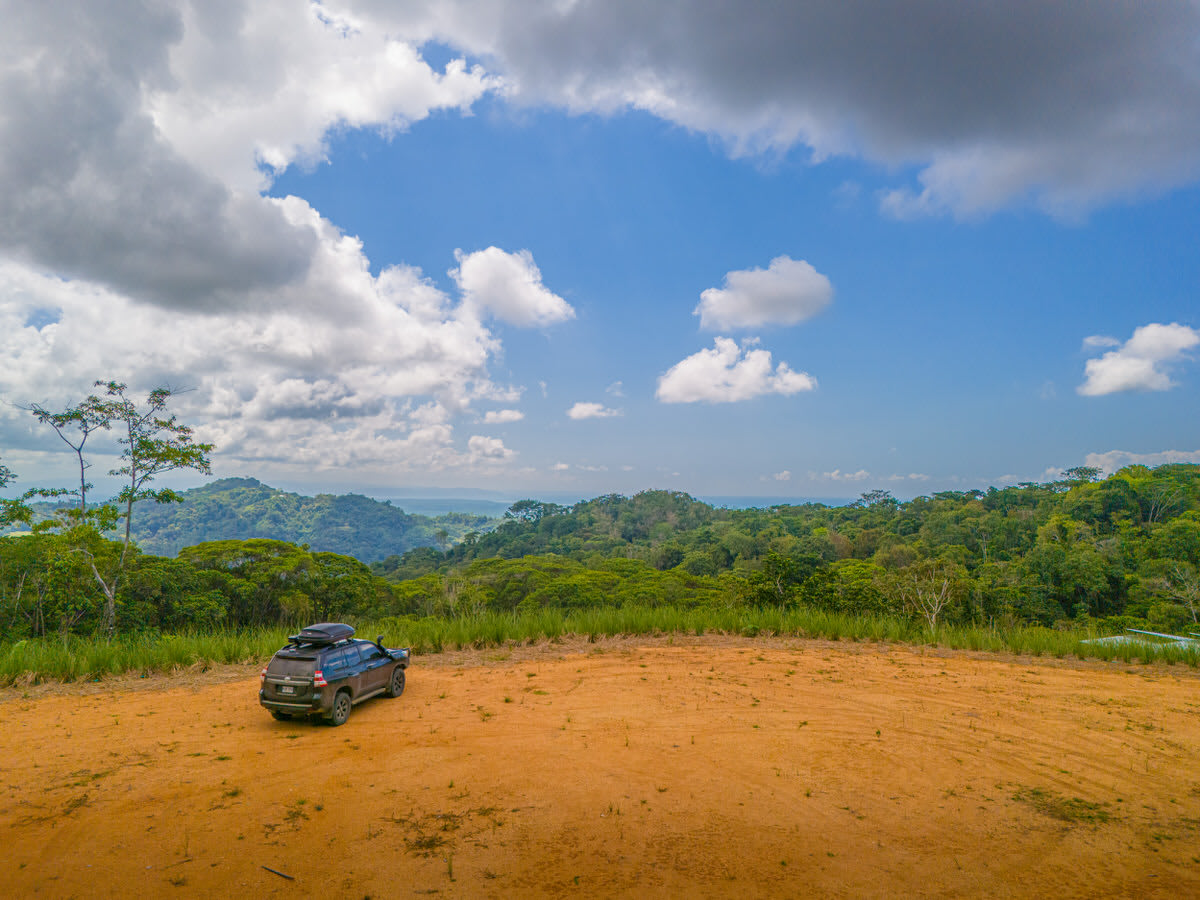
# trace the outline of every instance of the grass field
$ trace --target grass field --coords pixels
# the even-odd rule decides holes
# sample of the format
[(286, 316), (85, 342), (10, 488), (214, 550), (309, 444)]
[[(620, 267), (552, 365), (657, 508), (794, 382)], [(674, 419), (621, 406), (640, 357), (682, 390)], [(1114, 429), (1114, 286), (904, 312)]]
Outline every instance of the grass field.
[[(447, 649), (484, 648), (578, 635), (592, 639), (628, 635), (711, 634), (749, 636), (792, 636), (832, 640), (886, 642), (1039, 656), (1089, 658), (1149, 663), (1157, 660), (1194, 667), (1200, 666), (1200, 651), (1195, 647), (1130, 643), (1104, 644), (1083, 643), (1098, 635), (1093, 631), (1021, 627), (1004, 629), (975, 626), (930, 628), (909, 620), (849, 616), (809, 609), (680, 609), (665, 607), (615, 607), (581, 611), (544, 610), (532, 613), (490, 613), (464, 618), (388, 618), (377, 621), (352, 622), (361, 638), (382, 635), (390, 646), (410, 646), (416, 654), (437, 653)], [(0, 685), (97, 679), (117, 674), (164, 672), (198, 666), (265, 661), (283, 644), (293, 627), (272, 627), (199, 633), (122, 635), (112, 640), (81, 638), (40, 638), (0, 644)]]

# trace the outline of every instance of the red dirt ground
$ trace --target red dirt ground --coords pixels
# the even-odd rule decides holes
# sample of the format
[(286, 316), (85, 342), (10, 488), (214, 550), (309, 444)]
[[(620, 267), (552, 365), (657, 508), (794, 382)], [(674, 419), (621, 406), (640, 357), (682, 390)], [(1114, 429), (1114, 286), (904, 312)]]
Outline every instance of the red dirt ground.
[(374, 897), (677, 896), (1200, 897), (1200, 674), (1182, 667), (1056, 662), (898, 647), (797, 641), (675, 638), (549, 644), (415, 659), (403, 698), (368, 700), (343, 727), (276, 722), (257, 705), (257, 673), (244, 668), (190, 676), (0, 691), (0, 895), (49, 897), (270, 896)]

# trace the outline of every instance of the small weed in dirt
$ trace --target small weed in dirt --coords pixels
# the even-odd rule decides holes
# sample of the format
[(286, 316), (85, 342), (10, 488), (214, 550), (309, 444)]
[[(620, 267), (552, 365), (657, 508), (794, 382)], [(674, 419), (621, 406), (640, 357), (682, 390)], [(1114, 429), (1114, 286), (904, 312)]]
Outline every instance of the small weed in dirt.
[(228, 755), (218, 755), (216, 758), (217, 761), (228, 761), (232, 759), (232, 756)]
[(509, 704), (513, 702), (512, 698), (511, 697), (507, 695), (503, 697), (503, 702), (507, 704)]
[(227, 798), (234, 798), (241, 795), (242, 792), (240, 788), (234, 787), (229, 790), (224, 792), (223, 796)]
[(409, 852), (425, 856), (431, 856), (439, 848), (446, 843), (446, 838), (436, 832), (429, 834), (418, 834), (411, 838), (405, 838), (405, 844)]
[(1018, 791), (1012, 798), (1029, 804), (1042, 813), (1058, 820), (1073, 823), (1080, 822), (1096, 824), (1106, 823), (1113, 817), (1105, 808), (1108, 804), (1088, 802), (1080, 798), (1068, 798), (1049, 790), (1037, 788)]
[(300, 820), (307, 820), (309, 817), (303, 808), (306, 802), (304, 799), (298, 799), (294, 804), (285, 814), (285, 820), (298, 825)]

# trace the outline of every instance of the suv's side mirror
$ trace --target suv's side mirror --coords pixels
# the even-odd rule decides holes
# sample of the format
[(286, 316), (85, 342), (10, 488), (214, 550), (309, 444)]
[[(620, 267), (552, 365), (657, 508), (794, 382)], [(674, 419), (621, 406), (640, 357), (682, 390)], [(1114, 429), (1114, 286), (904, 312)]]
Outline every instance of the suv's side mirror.
[(382, 649), (384, 647), (383, 643), (384, 635), (380, 634), (377, 638), (376, 644)]

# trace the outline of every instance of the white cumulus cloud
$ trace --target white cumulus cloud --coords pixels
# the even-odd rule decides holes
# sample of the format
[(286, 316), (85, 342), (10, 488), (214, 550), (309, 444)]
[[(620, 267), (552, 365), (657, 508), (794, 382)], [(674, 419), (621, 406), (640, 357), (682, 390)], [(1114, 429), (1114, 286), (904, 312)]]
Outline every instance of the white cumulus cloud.
[(524, 413), (515, 409), (503, 409), (499, 410), (490, 410), (484, 415), (484, 424), (505, 424), (520, 421), (524, 419)]
[(504, 462), (514, 456), (515, 452), (505, 447), (501, 439), (473, 434), (468, 440), (468, 449), (473, 462), (489, 461), (494, 462)]
[(186, 161), (231, 187), (256, 192), (293, 162), (311, 165), (327, 158), (326, 138), (332, 129), (372, 127), (390, 134), (427, 117), (435, 109), (457, 109), (464, 112), (485, 92), (501, 87), (500, 80), (458, 58), (448, 62), (440, 73), (425, 62), (416, 46), (396, 39), (372, 21), (346, 12), (335, 0), (328, 3), (182, 3), (179, 9), (182, 39), (169, 47), (168, 64), (173, 77), (150, 90), (145, 105), (159, 133)]
[(1190, 451), (1169, 450), (1150, 453), (1137, 453), (1128, 451), (1114, 450), (1101, 453), (1089, 453), (1085, 459), (1085, 465), (1100, 469), (1103, 474), (1111, 474), (1126, 466), (1133, 465), (1141, 465), (1152, 467), (1168, 464), (1183, 463), (1200, 464), (1200, 449)]
[(676, 364), (659, 378), (656, 397), (665, 403), (708, 402), (736, 402), (767, 394), (789, 395), (816, 389), (816, 380), (806, 373), (793, 371), (784, 361), (773, 367), (772, 354), (766, 350), (741, 347), (731, 338), (717, 337), (713, 348), (701, 350)]
[(773, 258), (766, 270), (759, 268), (731, 271), (725, 276), (724, 287), (707, 289), (701, 295), (701, 302), (693, 312), (701, 317), (701, 328), (711, 330), (757, 328), (768, 325), (793, 325), (812, 317), (827, 307), (832, 300), (833, 290), (830, 281), (806, 261), (792, 259), (786, 255)]
[[(472, 103), (503, 83), (460, 57), (434, 69), (420, 54), (421, 41), (406, 38), (377, 16), (341, 1), (278, 3), (114, 0), (110, 3), (29, 4), (5, 18), (0, 38), (0, 265), (0, 396), (11, 402), (77, 402), (96, 378), (124, 380), (138, 391), (164, 383), (187, 388), (176, 409), (217, 445), (222, 467), (241, 466), (266, 475), (347, 466), (389, 474), (464, 469), (491, 471), (513, 455), (497, 438), (456, 436), (454, 423), (477, 403), (514, 404), (521, 389), (492, 382), (488, 369), (502, 349), (491, 322), (540, 327), (572, 317), (573, 310), (545, 286), (531, 254), (494, 248), (458, 256), (459, 297), (448, 296), (412, 266), (385, 264), (376, 276), (358, 238), (345, 234), (300, 197), (266, 197), (261, 192), (287, 165), (320, 163), (330, 135), (351, 127), (392, 134), (440, 110), (469, 114)], [(24, 418), (0, 403), (0, 436), (5, 447), (33, 443)], [(513, 421), (510, 409), (484, 422)]]
[(621, 410), (605, 407), (602, 403), (580, 401), (575, 403), (567, 412), (568, 417), (575, 420), (616, 417), (622, 415)]
[(810, 477), (815, 480), (819, 477), (828, 480), (839, 482), (858, 482), (866, 480), (871, 477), (871, 473), (866, 470), (860, 470), (853, 472), (843, 472), (839, 469), (835, 469), (831, 471), (823, 473), (819, 476), (815, 473), (810, 473)]
[[(1165, 391), (1175, 386), (1169, 375), (1170, 366), (1188, 358), (1188, 351), (1200, 344), (1200, 331), (1178, 323), (1164, 324), (1153, 323), (1137, 328), (1129, 340), (1098, 358), (1089, 360), (1085, 364), (1085, 382), (1077, 388), (1078, 393), (1087, 396), (1099, 396), (1126, 391)], [(1090, 346), (1114, 346), (1116, 340), (1092, 337)], [(1108, 344), (1096, 343), (1100, 340), (1114, 340)]]
[(543, 285), (540, 271), (527, 249), (512, 254), (493, 246), (473, 253), (455, 252), (459, 265), (449, 273), (461, 290), (464, 302), (468, 307), (487, 312), (500, 319), (514, 325), (532, 327), (549, 325), (574, 318), (575, 312), (570, 305)]

